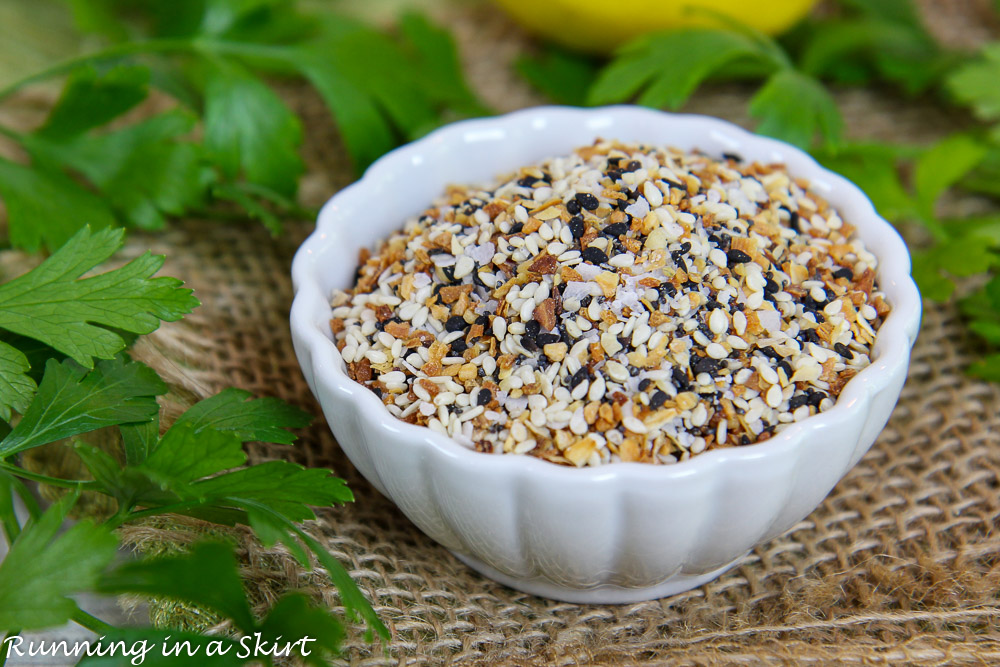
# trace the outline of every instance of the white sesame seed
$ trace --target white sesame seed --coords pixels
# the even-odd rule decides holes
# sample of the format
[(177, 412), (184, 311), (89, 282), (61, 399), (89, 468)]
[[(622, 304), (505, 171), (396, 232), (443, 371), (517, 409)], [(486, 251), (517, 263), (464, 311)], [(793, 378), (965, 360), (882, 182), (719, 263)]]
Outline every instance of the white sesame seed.
[(473, 259), (464, 255), (457, 259), (454, 271), (454, 276), (456, 280), (463, 278), (471, 273), (475, 267), (475, 263)]
[(733, 325), (736, 333), (742, 336), (745, 332), (747, 324), (746, 317), (742, 311), (736, 311), (733, 316)]
[(778, 408), (783, 398), (781, 388), (778, 384), (773, 384), (768, 390), (766, 394), (766, 401), (767, 405), (773, 408)]
[(721, 344), (713, 342), (706, 346), (705, 351), (708, 356), (714, 359), (725, 359), (728, 355), (728, 351)]
[(725, 314), (721, 308), (714, 309), (709, 317), (709, 327), (712, 332), (716, 334), (721, 334), (727, 331), (729, 323)]

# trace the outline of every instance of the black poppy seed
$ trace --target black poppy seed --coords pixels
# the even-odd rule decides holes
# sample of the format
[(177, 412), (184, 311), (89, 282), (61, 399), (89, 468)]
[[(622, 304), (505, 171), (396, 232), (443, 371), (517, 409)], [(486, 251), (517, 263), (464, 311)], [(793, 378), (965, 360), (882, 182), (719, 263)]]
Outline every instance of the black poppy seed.
[(533, 338), (537, 336), (541, 328), (541, 324), (537, 320), (533, 319), (525, 323), (525, 333)]
[(690, 388), (690, 383), (685, 373), (680, 368), (674, 367), (671, 372), (672, 383), (681, 391), (688, 391)]
[(455, 268), (454, 266), (442, 267), (442, 272), (450, 284), (460, 283), (461, 280), (456, 281), (454, 274)]
[(833, 272), (832, 276), (836, 279), (844, 278), (848, 280), (853, 280), (854, 276), (853, 272), (850, 268), (844, 267)]
[(587, 295), (580, 301), (581, 305), (581, 308), (585, 308), (589, 306), (593, 299), (593, 296), (589, 295)]
[(536, 352), (540, 349), (534, 338), (527, 335), (522, 335), (520, 338), (520, 345), (530, 352)]
[(661, 408), (668, 398), (668, 396), (665, 392), (661, 390), (657, 390), (650, 398), (649, 403), (649, 407), (654, 410)]
[(742, 163), (744, 159), (740, 155), (732, 153), (723, 152), (721, 155), (724, 159), (733, 161), (738, 163)]
[(692, 365), (692, 370), (695, 375), (706, 373), (712, 374), (718, 369), (720, 362), (710, 357), (698, 357)]
[(481, 406), (485, 406), (489, 404), (493, 399), (492, 392), (488, 389), (483, 388), (478, 392), (476, 401), (477, 405)]
[(699, 288), (699, 284), (691, 280), (689, 280), (682, 284), (687, 289), (692, 290), (696, 290)]
[(523, 228), (523, 223), (517, 222), (511, 226), (509, 234), (516, 234), (521, 232)]
[(561, 340), (561, 336), (557, 333), (542, 332), (544, 333), (540, 333), (536, 336), (536, 340), (539, 346), (544, 346), (550, 344), (559, 342)]
[(772, 347), (768, 346), (762, 346), (758, 348), (761, 353), (767, 357), (779, 362), (783, 360), (783, 356)]
[(672, 283), (668, 282), (664, 282), (657, 287), (657, 290), (662, 294), (672, 297), (677, 294), (677, 288)]
[(602, 228), (601, 233), (608, 236), (617, 237), (626, 234), (629, 230), (630, 224), (623, 222), (607, 225), (603, 230)]
[(734, 264), (751, 262), (752, 257), (743, 251), (738, 249), (731, 249), (727, 251), (727, 258), (729, 263)]
[(775, 281), (771, 279), (767, 279), (765, 283), (764, 290), (765, 294), (771, 295), (775, 294), (781, 290), (780, 285)]
[(812, 328), (802, 329), (797, 337), (798, 339), (802, 340), (807, 343), (810, 342), (818, 344), (821, 342), (816, 331)]
[(606, 254), (598, 248), (592, 246), (583, 250), (581, 254), (583, 260), (592, 264), (597, 265), (608, 262), (608, 258)]
[(475, 320), (475, 324), (479, 324), (485, 328), (490, 326), (490, 316), (487, 314), (482, 314)]
[(689, 252), (690, 252), (692, 245), (690, 242), (684, 242), (680, 247), (680, 251), (685, 254)]
[(843, 357), (848, 360), (853, 359), (854, 355), (853, 351), (848, 348), (845, 344), (839, 342), (834, 344), (834, 350)]
[(789, 410), (792, 411), (808, 403), (808, 395), (800, 393), (792, 396), (789, 400)]
[(610, 166), (618, 166), (622, 158), (620, 157), (613, 156), (607, 158), (607, 164)]
[(645, 379), (641, 380), (638, 386), (639, 390), (644, 392), (653, 382), (648, 378), (643, 378)]
[(790, 211), (789, 226), (792, 229), (797, 233), (801, 233), (801, 229), (799, 215), (796, 211)]
[(750, 444), (751, 442), (750, 438), (745, 434), (741, 436), (740, 440), (740, 444), (744, 446)]
[(678, 182), (667, 179), (663, 179), (668, 185), (676, 189), (686, 190), (686, 185)]
[(598, 208), (599, 204), (599, 200), (592, 193), (576, 193), (575, 196), (576, 201), (586, 210), (592, 211)]
[(574, 216), (569, 223), (569, 227), (572, 234), (575, 239), (579, 239), (585, 234), (585, 227), (583, 218), (580, 216)]
[(452, 316), (445, 322), (445, 329), (450, 332), (462, 331), (467, 328), (467, 324), (463, 317), (459, 316)]
[(575, 387), (585, 381), (589, 379), (589, 374), (586, 368), (584, 367), (579, 369), (576, 373), (571, 376), (568, 386), (571, 387)]
[(827, 396), (824, 392), (818, 391), (810, 391), (808, 395), (808, 404), (814, 407), (819, 407), (819, 405)]
[(464, 353), (468, 348), (468, 346), (464, 339), (458, 338), (450, 343), (450, 351), (455, 355), (460, 355)]
[(777, 368), (778, 368), (784, 371), (786, 378), (791, 378), (794, 373), (791, 366), (788, 361), (783, 359), (777, 364)]
[(609, 169), (605, 174), (613, 181), (618, 181), (621, 177), (623, 172), (619, 169)]
[(578, 215), (581, 211), (581, 204), (575, 199), (570, 199), (566, 204), (567, 211), (572, 215)]

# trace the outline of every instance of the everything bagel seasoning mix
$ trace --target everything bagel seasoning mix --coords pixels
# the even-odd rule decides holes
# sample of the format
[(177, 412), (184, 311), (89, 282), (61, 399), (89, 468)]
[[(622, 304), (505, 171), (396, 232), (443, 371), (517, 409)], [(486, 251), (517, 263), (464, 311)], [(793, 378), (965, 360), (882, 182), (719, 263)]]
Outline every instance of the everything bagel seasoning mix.
[(526, 167), (488, 187), (453, 186), (429, 209), (382, 242), (373, 253), (363, 249), (354, 288), (333, 293), (331, 329), (350, 376), (376, 393), (395, 417), (448, 434), (459, 443), (482, 452), (531, 455), (559, 464), (581, 466), (617, 462), (675, 463), (710, 449), (748, 445), (766, 439), (789, 424), (831, 407), (844, 385), (867, 364), (875, 334), (890, 309), (875, 281), (876, 260), (836, 211), (781, 165), (746, 164), (735, 155), (712, 156), (668, 148), (600, 141), (569, 154)]

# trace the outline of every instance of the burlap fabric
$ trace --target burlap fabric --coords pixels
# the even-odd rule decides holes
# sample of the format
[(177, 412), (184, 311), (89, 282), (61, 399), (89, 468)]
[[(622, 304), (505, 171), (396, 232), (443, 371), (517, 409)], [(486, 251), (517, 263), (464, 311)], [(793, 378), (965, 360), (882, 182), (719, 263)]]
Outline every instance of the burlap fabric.
[[(902, 399), (879, 441), (815, 512), (784, 536), (758, 547), (730, 572), (710, 584), (671, 598), (622, 606), (588, 606), (554, 602), (515, 592), (476, 575), (421, 533), (352, 469), (320, 417), (293, 447), (255, 447), (252, 459), (287, 458), (314, 466), (329, 466), (348, 480), (358, 499), (353, 505), (326, 511), (308, 529), (342, 560), (392, 632), (388, 647), (366, 643), (359, 628), (349, 632), (342, 659), (345, 664), (773, 664), (852, 663), (931, 664), (1000, 663), (1000, 565), (996, 554), (1000, 545), (1000, 388), (964, 377), (962, 369), (977, 354), (953, 307), (929, 304)], [(287, 233), (273, 240), (257, 224), (191, 220), (175, 224), (164, 235), (131, 237), (124, 257), (149, 249), (169, 255), (165, 273), (183, 278), (197, 293), (204, 305), (184, 322), (166, 326), (140, 343), (135, 354), (157, 368), (174, 386), (174, 406), (234, 384), (258, 395), (278, 396), (320, 415), (294, 357), (286, 320), (292, 296), (288, 267), (296, 247), (311, 229), (311, 223), (290, 224)], [(506, 67), (526, 38), (493, 10), (482, 8), (451, 13), (443, 18), (458, 31), (472, 81), (492, 105), (505, 110), (538, 102)], [(926, 142), (949, 128), (952, 118), (926, 105), (904, 105), (872, 93), (852, 91), (838, 97), (852, 135)], [(302, 572), (281, 548), (265, 550), (247, 534), (238, 534), (250, 587), (262, 608), (287, 588), (302, 588), (336, 609), (338, 596), (324, 575)], [(303, 183), (305, 198), (316, 204), (351, 179), (344, 158), (321, 103), (297, 88), (285, 91), (307, 120), (310, 173)], [(160, 523), (126, 529), (125, 539), (145, 549), (195, 538), (197, 525)], [(746, 91), (738, 88), (699, 96), (688, 108), (744, 122)], [(156, 619), (198, 621), (172, 607), (153, 608)]]

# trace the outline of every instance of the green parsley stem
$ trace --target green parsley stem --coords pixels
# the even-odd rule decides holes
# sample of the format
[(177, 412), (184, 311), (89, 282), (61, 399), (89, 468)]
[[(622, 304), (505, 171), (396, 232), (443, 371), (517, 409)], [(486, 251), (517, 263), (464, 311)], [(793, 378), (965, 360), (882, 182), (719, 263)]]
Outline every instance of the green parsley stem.
[(79, 608), (77, 608), (71, 617), (74, 622), (100, 636), (106, 635), (116, 630), (115, 627)]
[(3, 667), (6, 663), (8, 656), (8, 649), (9, 645), (6, 640), (14, 637), (20, 634), (19, 628), (8, 632), (0, 641), (0, 667)]
[(36, 73), (16, 81), (0, 90), (0, 101), (5, 100), (20, 90), (32, 84), (64, 74), (83, 65), (144, 53), (163, 52), (187, 52), (196, 50), (196, 44), (191, 40), (164, 39), (129, 42), (113, 46), (103, 50), (66, 59)]
[(101, 490), (101, 486), (97, 482), (88, 480), (65, 480), (31, 472), (17, 466), (4, 462), (0, 462), (0, 469), (21, 478), (62, 488), (78, 489), (85, 490)]

